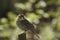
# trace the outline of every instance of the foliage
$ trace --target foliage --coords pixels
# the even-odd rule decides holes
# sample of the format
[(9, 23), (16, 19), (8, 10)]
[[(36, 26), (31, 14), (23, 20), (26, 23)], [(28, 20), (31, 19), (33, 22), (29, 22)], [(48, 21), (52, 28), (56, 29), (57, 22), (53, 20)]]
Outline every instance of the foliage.
[[(35, 27), (36, 25), (36, 29), (39, 30), (40, 33), (39, 34), (42, 38), (42, 40), (60, 40), (60, 5), (59, 7), (60, 3), (60, 0), (37, 0), (39, 1), (35, 0), (27, 0), (26, 2), (22, 2), (14, 4), (14, 7), (19, 10), (21, 11), (22, 9), (23, 12), (26, 11), (25, 16), (27, 20), (28, 20), (33, 24), (34, 24)], [(9, 12), (7, 13), (9, 14), (6, 14), (8, 18), (2, 17), (4, 18), (0, 18), (0, 37), (9, 37), (14, 36), (12, 37), (16, 36), (14, 37), (17, 38), (18, 35), (23, 33), (24, 31), (18, 28), (15, 21), (17, 16), (17, 14), (15, 12), (11, 11)], [(13, 40), (13, 38), (11, 39), (12, 40)], [(13, 33), (14, 35), (12, 35)], [(20, 33), (20, 31), (21, 31), (21, 32)], [(15, 39), (14, 39), (14, 40), (15, 40)]]

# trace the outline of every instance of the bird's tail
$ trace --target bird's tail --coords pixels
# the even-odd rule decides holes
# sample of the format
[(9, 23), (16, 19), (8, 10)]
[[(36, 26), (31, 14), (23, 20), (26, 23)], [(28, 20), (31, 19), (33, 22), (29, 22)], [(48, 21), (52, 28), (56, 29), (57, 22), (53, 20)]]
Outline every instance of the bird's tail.
[(36, 30), (31, 30), (33, 34), (34, 33), (38, 38), (40, 38)]
[(40, 38), (39, 35), (35, 34), (38, 38)]

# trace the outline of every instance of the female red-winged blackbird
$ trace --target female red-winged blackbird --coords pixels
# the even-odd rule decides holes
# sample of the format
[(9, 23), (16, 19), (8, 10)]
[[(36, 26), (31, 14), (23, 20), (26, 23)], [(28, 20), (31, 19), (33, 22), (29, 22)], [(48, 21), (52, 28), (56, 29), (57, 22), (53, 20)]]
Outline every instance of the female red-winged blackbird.
[(19, 14), (16, 21), (17, 26), (23, 30), (28, 31), (29, 30), (33, 33), (39, 38), (39, 36), (38, 36), (36, 31), (33, 25), (34, 24), (32, 24), (26, 19), (25, 18), (23, 14)]

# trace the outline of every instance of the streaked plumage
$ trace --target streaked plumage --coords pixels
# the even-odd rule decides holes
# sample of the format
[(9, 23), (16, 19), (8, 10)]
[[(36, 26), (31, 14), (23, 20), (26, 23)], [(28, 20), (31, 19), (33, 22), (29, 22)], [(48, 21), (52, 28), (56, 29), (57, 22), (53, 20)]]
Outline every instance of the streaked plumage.
[[(23, 14), (20, 15), (19, 13), (19, 17), (18, 15), (16, 22), (17, 26), (23, 30), (28, 31), (26, 30), (30, 30), (32, 33), (37, 34), (36, 30), (35, 29), (33, 25), (34, 24), (32, 24), (26, 19), (25, 18)], [(39, 35), (37, 35), (37, 36), (38, 36)]]

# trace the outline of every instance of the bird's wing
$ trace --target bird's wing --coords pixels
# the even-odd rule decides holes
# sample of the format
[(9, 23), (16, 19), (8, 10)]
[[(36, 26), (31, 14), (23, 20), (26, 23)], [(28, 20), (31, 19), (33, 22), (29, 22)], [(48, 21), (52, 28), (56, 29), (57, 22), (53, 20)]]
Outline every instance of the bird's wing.
[(28, 20), (24, 20), (20, 22), (24, 25), (25, 25), (25, 28), (29, 29), (34, 28), (33, 24), (31, 24)]

